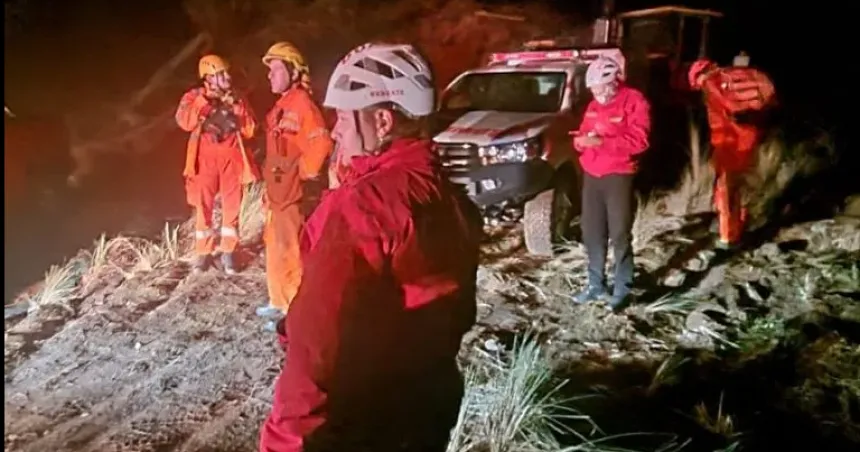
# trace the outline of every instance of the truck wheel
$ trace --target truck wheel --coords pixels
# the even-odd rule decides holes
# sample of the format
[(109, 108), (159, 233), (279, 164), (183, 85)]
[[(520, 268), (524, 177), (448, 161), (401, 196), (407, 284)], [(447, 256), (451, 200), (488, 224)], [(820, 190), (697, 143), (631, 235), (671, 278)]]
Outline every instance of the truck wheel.
[(563, 169), (556, 174), (554, 187), (542, 192), (525, 204), (523, 221), (524, 237), (527, 250), (531, 254), (539, 256), (552, 256), (554, 245), (563, 242), (566, 238), (570, 223), (574, 215), (574, 208), (573, 197), (575, 193), (575, 175)]

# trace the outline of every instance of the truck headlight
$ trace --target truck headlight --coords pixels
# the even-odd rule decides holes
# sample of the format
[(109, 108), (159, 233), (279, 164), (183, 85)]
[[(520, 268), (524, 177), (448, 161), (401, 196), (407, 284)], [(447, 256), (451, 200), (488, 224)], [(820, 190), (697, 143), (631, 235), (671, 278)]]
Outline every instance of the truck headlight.
[(478, 155), (482, 165), (490, 165), (502, 163), (506, 163), (525, 162), (540, 155), (542, 148), (540, 136), (522, 141), (498, 145), (482, 146), (478, 148)]

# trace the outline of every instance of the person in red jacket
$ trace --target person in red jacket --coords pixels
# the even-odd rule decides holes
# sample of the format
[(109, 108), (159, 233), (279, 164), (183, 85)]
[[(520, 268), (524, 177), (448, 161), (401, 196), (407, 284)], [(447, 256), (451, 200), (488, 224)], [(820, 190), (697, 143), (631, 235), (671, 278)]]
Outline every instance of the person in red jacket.
[(721, 68), (711, 61), (703, 59), (695, 62), (689, 72), (690, 87), (703, 92), (710, 130), (711, 162), (716, 174), (716, 181), (714, 189), (714, 202), (718, 215), (719, 237), (717, 243), (718, 248), (730, 248), (738, 243), (745, 227), (747, 212), (742, 204), (741, 193), (743, 176), (752, 164), (755, 150), (760, 142), (763, 130), (753, 119), (755, 112), (760, 112), (771, 105), (775, 94), (772, 82), (764, 73), (749, 67), (739, 67)]
[(574, 134), (573, 146), (579, 153), (579, 161), (584, 173), (581, 222), (584, 243), (588, 257), (588, 282), (586, 288), (574, 298), (577, 303), (606, 298), (608, 293), (604, 271), (609, 239), (613, 243), (615, 264), (613, 290), (607, 301), (616, 309), (628, 300), (633, 282), (634, 268), (631, 235), (636, 210), (633, 181), (637, 168), (637, 156), (648, 149), (650, 128), (650, 105), (642, 93), (622, 83), (621, 66), (611, 58), (601, 57), (589, 65), (586, 75), (586, 85), (592, 92), (594, 98), (587, 107), (579, 129)]
[(434, 105), (434, 92), (428, 64), (410, 45), (368, 44), (353, 50), (339, 63), (331, 77), (324, 104), (338, 112), (332, 135), (348, 168), (338, 188), (326, 193), (304, 228), (301, 241), (304, 275), (287, 317), (278, 324), (279, 337), (286, 350), (285, 365), (275, 385), (273, 407), (261, 431), (260, 452), (331, 452), (444, 451), (458, 416), (464, 385), (455, 360), (464, 334), (474, 325), (476, 313), (476, 275), (482, 223), (477, 207), (440, 172), (430, 141), (422, 137), (423, 126)]

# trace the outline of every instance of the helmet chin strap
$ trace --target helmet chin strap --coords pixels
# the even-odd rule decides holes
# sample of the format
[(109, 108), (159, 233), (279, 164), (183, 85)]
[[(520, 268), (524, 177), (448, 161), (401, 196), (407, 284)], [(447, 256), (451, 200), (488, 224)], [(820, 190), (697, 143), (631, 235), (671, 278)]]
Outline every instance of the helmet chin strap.
[(356, 126), (356, 130), (360, 141), (361, 148), (364, 153), (367, 149), (362, 131), (362, 129), (359, 112), (358, 110), (353, 110), (354, 121)]
[(358, 110), (354, 110), (353, 113), (356, 126), (356, 130), (358, 134), (362, 151), (372, 155), (377, 155), (381, 154), (387, 150), (393, 140), (388, 137), (382, 138), (374, 149), (369, 149), (364, 138), (362, 131), (362, 127)]

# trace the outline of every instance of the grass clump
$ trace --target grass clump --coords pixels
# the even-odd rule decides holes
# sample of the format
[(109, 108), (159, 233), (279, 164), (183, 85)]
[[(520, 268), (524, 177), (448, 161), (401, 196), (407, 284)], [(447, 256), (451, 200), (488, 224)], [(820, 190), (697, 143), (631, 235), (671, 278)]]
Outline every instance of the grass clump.
[(242, 200), (240, 209), (239, 228), (240, 239), (242, 243), (251, 243), (259, 240), (262, 234), (266, 219), (266, 215), (263, 206), (263, 197), (265, 188), (263, 183), (254, 183), (246, 186)]
[(160, 267), (170, 262), (178, 260), (182, 255), (179, 244), (179, 226), (170, 228), (169, 224), (165, 224), (160, 240), (156, 241), (152, 241), (144, 239), (128, 240), (127, 243), (135, 258), (131, 273), (148, 272)]
[[(494, 356), (480, 350), (481, 361), (466, 366), (465, 373), (466, 388), (457, 423), (453, 430), (447, 452), (514, 452), (525, 451), (534, 452), (615, 451), (628, 450), (610, 445), (616, 440), (632, 436), (653, 434), (637, 433), (607, 436), (590, 417), (574, 408), (575, 403), (583, 397), (566, 396), (562, 390), (568, 381), (557, 379), (549, 362), (534, 339), (526, 338), (517, 341), (507, 357)], [(671, 445), (659, 450), (674, 450)]]
[(49, 306), (54, 307), (59, 307), (73, 314), (74, 310), (70, 304), (77, 292), (77, 287), (80, 276), (80, 269), (77, 261), (71, 261), (63, 265), (54, 265), (47, 271), (42, 285), (36, 293), (28, 298), (29, 307), (27, 312), (32, 313)]
[(735, 427), (735, 423), (732, 416), (723, 411), (723, 395), (721, 392), (718, 405), (713, 416), (704, 401), (695, 406), (694, 411), (694, 418), (698, 424), (707, 431), (728, 438), (732, 438), (736, 436)]

